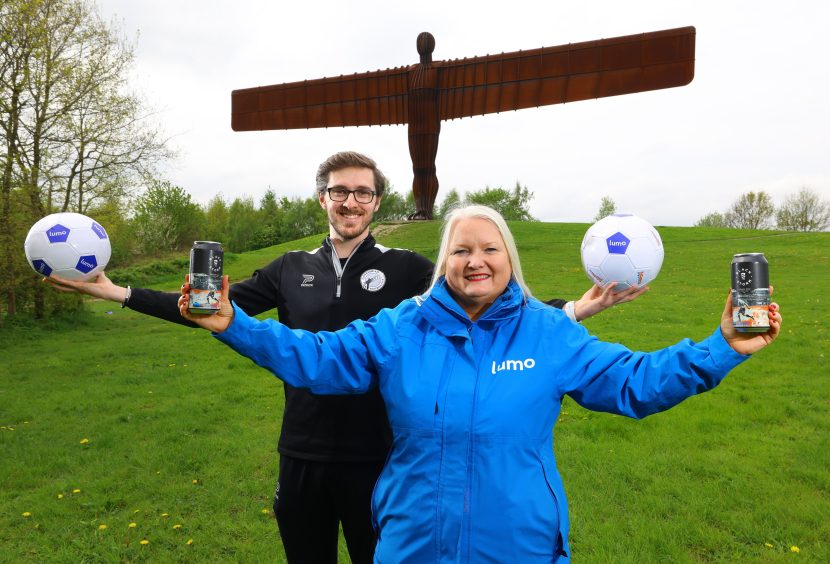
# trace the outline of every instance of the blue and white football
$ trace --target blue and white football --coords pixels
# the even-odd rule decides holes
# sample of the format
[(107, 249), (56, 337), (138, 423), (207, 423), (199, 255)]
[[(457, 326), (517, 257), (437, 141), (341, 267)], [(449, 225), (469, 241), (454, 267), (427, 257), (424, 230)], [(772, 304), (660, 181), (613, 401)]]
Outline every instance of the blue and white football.
[(659, 233), (650, 223), (637, 216), (630, 214), (614, 214), (599, 220), (588, 229), (582, 241), (581, 250), (582, 263), (586, 273), (591, 281), (602, 287), (613, 281), (617, 282), (615, 290), (620, 291), (633, 286), (643, 286), (656, 278), (661, 268), (664, 256), (664, 249)]
[(111, 255), (111, 247), (109, 238), (104, 228), (94, 220), (84, 215), (76, 213), (57, 213), (45, 217), (34, 224), (27, 235), (24, 245), (25, 253), (29, 263), (35, 271), (44, 276), (56, 275), (63, 278), (76, 280), (92, 278), (106, 267)]

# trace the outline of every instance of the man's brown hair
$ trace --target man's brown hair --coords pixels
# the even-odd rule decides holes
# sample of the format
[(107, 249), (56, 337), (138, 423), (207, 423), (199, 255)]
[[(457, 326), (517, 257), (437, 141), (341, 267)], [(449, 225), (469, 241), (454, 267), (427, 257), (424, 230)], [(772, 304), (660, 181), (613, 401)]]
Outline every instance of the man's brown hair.
[(324, 161), (318, 168), (316, 178), (316, 187), (318, 194), (326, 191), (330, 173), (336, 171), (349, 167), (364, 168), (372, 170), (374, 178), (374, 190), (379, 198), (383, 195), (388, 182), (386, 178), (377, 166), (374, 160), (363, 154), (351, 151), (337, 152)]

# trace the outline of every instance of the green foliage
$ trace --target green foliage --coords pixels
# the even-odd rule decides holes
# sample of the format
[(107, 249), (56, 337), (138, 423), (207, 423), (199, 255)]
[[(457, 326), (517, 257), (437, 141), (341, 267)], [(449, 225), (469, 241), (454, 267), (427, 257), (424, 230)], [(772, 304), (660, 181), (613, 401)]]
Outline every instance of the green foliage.
[[(87, 314), (73, 324), (28, 325), (0, 328), (0, 448), (0, 477), (0, 544), (4, 562), (216, 562), (285, 562), (270, 507), (278, 470), (275, 446), (281, 425), (283, 389), (274, 378), (200, 331), (165, 323), (107, 302), (89, 301)], [(723, 308), (732, 254), (748, 250), (765, 251), (785, 321), (780, 340), (737, 369), (715, 390), (641, 421), (586, 411), (567, 398), (556, 427), (554, 447), (571, 506), (573, 558), (586, 562), (783, 562), (795, 557), (809, 562), (830, 562), (830, 451), (825, 430), (830, 428), (828, 365), (830, 334), (823, 316), (830, 273), (830, 233), (775, 233), (733, 229), (659, 228), (667, 251), (662, 273), (643, 297), (583, 322), (591, 333), (636, 349), (653, 350), (688, 336), (700, 340), (711, 333)], [(577, 297), (589, 284), (579, 262), (579, 244), (588, 225), (512, 222), (528, 284), (538, 297)], [(399, 225), (381, 239), (386, 246), (411, 248), (433, 259), (439, 241), (436, 221)], [(319, 236), (239, 255), (225, 270), (236, 281), (287, 250), (316, 248)], [(158, 288), (177, 291), (183, 272), (157, 277)], [(349, 561), (341, 539), (340, 561)]]
[(435, 216), (436, 219), (444, 219), (450, 211), (460, 205), (462, 200), (457, 189), (453, 188), (445, 196), (437, 210)]
[(135, 235), (133, 225), (125, 215), (125, 205), (117, 198), (108, 198), (95, 206), (87, 210), (87, 215), (95, 220), (106, 229), (112, 249), (112, 254), (107, 268), (111, 269), (131, 262), (138, 251), (137, 239)]
[(203, 233), (204, 233), (204, 240), (222, 242), (227, 241), (228, 237), (229, 209), (221, 194), (217, 194), (209, 202), (204, 210), (205, 222)]
[(447, 193), (435, 213), (436, 219), (442, 219), (453, 209), (459, 205), (472, 204), (486, 205), (498, 211), (507, 221), (535, 221), (536, 219), (530, 214), (529, 207), (530, 202), (533, 198), (533, 193), (528, 188), (522, 186), (518, 181), (511, 191), (500, 187), (492, 188), (488, 186), (478, 191), (466, 192), (463, 197), (459, 194), (458, 190), (454, 188)]
[(407, 191), (406, 195), (402, 195), (394, 190), (394, 186), (388, 185), (382, 199), (380, 209), (374, 214), (374, 222), (393, 222), (406, 220), (415, 210), (414, 196), (411, 190)]
[(234, 252), (240, 252), (253, 249), (254, 237), (258, 229), (259, 222), (261, 215), (256, 209), (252, 198), (236, 198), (231, 205), (228, 212), (227, 237), (223, 242), (227, 250)]
[(152, 181), (145, 194), (139, 198), (135, 205), (135, 216), (133, 220), (137, 241), (144, 253), (161, 252), (187, 248), (197, 239), (204, 220), (203, 212), (199, 206), (191, 201), (191, 196), (182, 188), (167, 181)]
[(739, 229), (767, 229), (772, 227), (775, 214), (775, 207), (769, 194), (763, 191), (755, 192), (750, 191), (741, 195), (732, 205), (724, 216), (727, 226)]
[(600, 207), (593, 221), (596, 222), (612, 214), (616, 213), (616, 204), (613, 199), (609, 196), (604, 196), (601, 201)]
[(699, 219), (695, 224), (695, 227), (723, 228), (728, 227), (724, 215), (718, 212), (712, 212)]
[(529, 210), (529, 203), (533, 196), (527, 187), (523, 187), (518, 181), (512, 190), (507, 190), (500, 187), (492, 188), (486, 186), (483, 190), (466, 193), (466, 200), (471, 204), (479, 204), (488, 206), (499, 212), (505, 220), (526, 221), (535, 221)]
[(280, 242), (288, 241), (327, 231), (328, 224), (326, 215), (321, 209), (319, 201), (314, 197), (303, 199), (282, 197), (280, 201), (280, 207), (282, 211), (275, 226)]
[(803, 186), (795, 195), (788, 196), (776, 214), (778, 228), (787, 231), (822, 231), (830, 227), (830, 202), (822, 200), (817, 193)]

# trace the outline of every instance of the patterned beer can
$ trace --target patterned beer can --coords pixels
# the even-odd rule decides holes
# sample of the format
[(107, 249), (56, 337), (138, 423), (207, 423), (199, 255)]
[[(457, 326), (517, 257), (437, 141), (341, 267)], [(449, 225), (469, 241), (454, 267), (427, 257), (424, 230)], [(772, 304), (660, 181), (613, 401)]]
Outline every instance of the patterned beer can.
[(223, 269), (223, 250), (220, 243), (208, 241), (195, 241), (190, 254), (190, 296), (188, 308), (189, 312), (199, 314), (213, 314), (219, 311)]
[(763, 253), (742, 253), (734, 255), (731, 265), (732, 310), (733, 326), (740, 332), (766, 332), (769, 328), (769, 311), (770, 297), (768, 263)]

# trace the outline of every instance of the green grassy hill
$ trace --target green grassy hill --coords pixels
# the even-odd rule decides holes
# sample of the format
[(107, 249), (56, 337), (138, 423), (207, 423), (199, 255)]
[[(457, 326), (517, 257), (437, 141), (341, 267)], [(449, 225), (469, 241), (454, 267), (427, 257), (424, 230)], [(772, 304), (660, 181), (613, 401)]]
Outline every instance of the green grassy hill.
[[(197, 561), (271, 561), (282, 555), (270, 505), (277, 472), (276, 447), (282, 407), (282, 386), (272, 376), (213, 340), (206, 333), (168, 324), (104, 302), (92, 302), (75, 326), (3, 328), (0, 337), (0, 562)], [(738, 252), (765, 252), (784, 319), (782, 338), (732, 373), (719, 388), (641, 422), (585, 411), (568, 399), (554, 434), (556, 456), (569, 496), (572, 518), (571, 544), (577, 562), (721, 561), (775, 562), (798, 558), (812, 562), (830, 562), (830, 298), (830, 235), (659, 227), (667, 251), (663, 270), (645, 297), (586, 321), (585, 326), (602, 339), (619, 341), (630, 347), (651, 350), (687, 337), (703, 339), (716, 327), (728, 287), (731, 256)], [(538, 298), (578, 296), (590, 286), (579, 264), (579, 244), (587, 225), (580, 224), (513, 223), (528, 283)], [(438, 243), (437, 223), (382, 226), (378, 238), (387, 246), (411, 248), (434, 259)], [(322, 236), (234, 256), (225, 269), (235, 281), (287, 250), (315, 248)], [(152, 287), (177, 290), (182, 277), (169, 275), (153, 281)]]

